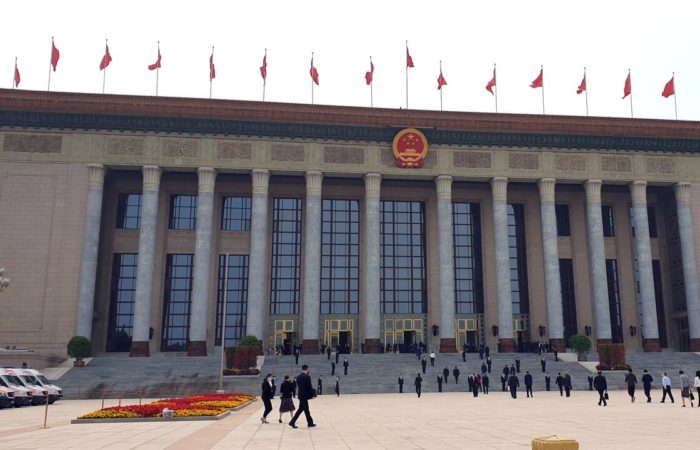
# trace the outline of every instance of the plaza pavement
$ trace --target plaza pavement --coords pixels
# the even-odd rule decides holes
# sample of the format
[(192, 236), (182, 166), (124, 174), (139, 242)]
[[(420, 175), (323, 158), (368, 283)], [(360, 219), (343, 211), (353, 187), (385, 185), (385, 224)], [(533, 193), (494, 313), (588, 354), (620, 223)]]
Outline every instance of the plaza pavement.
[[(640, 394), (632, 405), (624, 391), (611, 391), (609, 407), (597, 407), (597, 392), (574, 391), (571, 398), (560, 397), (558, 392), (535, 392), (535, 398), (527, 399), (522, 391), (515, 401), (507, 393), (495, 392), (475, 399), (468, 393), (425, 393), (419, 400), (414, 393), (362, 395), (324, 395), (310, 402), (316, 428), (308, 429), (302, 416), (297, 429), (277, 423), (279, 400), (274, 400), (269, 424), (260, 424), (262, 402), (258, 401), (220, 421), (154, 423), (70, 424), (70, 420), (100, 407), (100, 400), (63, 400), (49, 407), (48, 429), (43, 429), (44, 407), (26, 407), (0, 411), (0, 449), (188, 449), (338, 449), (415, 449), (419, 448), (460, 449), (530, 449), (533, 437), (556, 435), (577, 439), (583, 449), (697, 449), (700, 408), (680, 407), (680, 394), (676, 388), (676, 404), (660, 404), (660, 390), (653, 390), (654, 403), (647, 404)], [(116, 405), (116, 400), (107, 400), (106, 406)], [(139, 402), (123, 400), (123, 405)]]

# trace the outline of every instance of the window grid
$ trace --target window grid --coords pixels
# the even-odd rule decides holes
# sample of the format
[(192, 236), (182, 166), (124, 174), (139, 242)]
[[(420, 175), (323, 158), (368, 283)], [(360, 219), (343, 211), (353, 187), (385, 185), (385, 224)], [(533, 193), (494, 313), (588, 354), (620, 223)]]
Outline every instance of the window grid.
[(611, 326), (612, 338), (612, 343), (623, 343), (623, 334), (621, 314), (621, 309), (619, 289), (618, 267), (616, 259), (606, 259), (606, 266), (608, 286), (609, 309)]
[(186, 351), (189, 338), (189, 329), (192, 282), (193, 254), (168, 254), (166, 264), (165, 295), (164, 300), (161, 351)]
[(524, 204), (508, 204), (508, 235), (510, 266), (511, 294), (512, 310), (513, 314), (528, 314), (529, 308), (529, 299), (528, 292), (525, 235)]
[(178, 230), (196, 230), (197, 201), (197, 195), (171, 195), (169, 229)]
[(112, 279), (110, 301), (110, 315), (107, 348), (107, 352), (125, 352), (130, 350), (133, 325), (134, 303), (135, 297), (138, 254), (113, 254)]
[(555, 209), (557, 228), (558, 236), (562, 236), (564, 237), (571, 236), (570, 226), (570, 222), (569, 207), (567, 204), (556, 204)]
[(660, 346), (664, 348), (668, 347), (665, 317), (665, 311), (663, 294), (660, 261), (658, 260), (652, 260), (652, 267), (654, 282), (654, 286), (656, 307)]
[(479, 203), (452, 203), (453, 215), (454, 268), (455, 288), (455, 306), (457, 314), (483, 314), (483, 292), (482, 269), (480, 208)]
[(251, 197), (223, 197), (222, 208), (221, 231), (246, 231), (250, 230), (251, 210)]
[(427, 300), (425, 257), (425, 218), (423, 202), (400, 201), (380, 201), (380, 208), (381, 221), (380, 226), (380, 244), (381, 272), (380, 277), (382, 312), (386, 314), (412, 314), (425, 313)]
[(226, 255), (219, 255), (217, 303), (215, 341), (216, 347), (221, 345), (221, 335), (224, 300), (224, 283), (226, 283), (226, 294), (225, 347), (234, 347), (245, 334), (247, 309), (248, 273), (248, 255), (228, 255), (228, 265), (226, 269)]
[(117, 220), (116, 227), (119, 229), (139, 229), (140, 225), (142, 198), (142, 194), (130, 193), (123, 193), (118, 195), (117, 216)]
[(578, 334), (577, 325), (577, 317), (575, 297), (574, 275), (572, 259), (559, 259), (560, 278), (562, 299), (562, 307), (564, 331), (564, 337), (565, 343), (568, 347), (569, 338), (574, 335)]
[(301, 240), (302, 208), (301, 210), (302, 200), (298, 198), (275, 198), (273, 202), (273, 221), (272, 268), (270, 300), (270, 314), (297, 314), (300, 294)]
[(614, 217), (613, 212), (613, 207), (608, 205), (603, 205), (601, 208), (602, 217), (603, 233), (604, 237), (615, 237)]
[(321, 298), (321, 314), (357, 314), (359, 310), (359, 202), (355, 200), (333, 200), (329, 199), (322, 202)]

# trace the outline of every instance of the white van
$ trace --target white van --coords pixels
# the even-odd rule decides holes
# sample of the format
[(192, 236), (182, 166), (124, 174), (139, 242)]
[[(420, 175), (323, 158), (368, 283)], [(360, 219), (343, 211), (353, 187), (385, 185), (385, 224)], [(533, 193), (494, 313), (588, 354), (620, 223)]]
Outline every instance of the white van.
[(63, 393), (61, 388), (51, 383), (42, 373), (35, 369), (15, 369), (18, 373), (20, 377), (27, 377), (25, 379), (47, 390), (49, 394), (49, 403), (52, 404), (57, 400), (62, 399)]
[(15, 383), (10, 377), (3, 374), (0, 369), (0, 386), (10, 389), (14, 391), (14, 407), (27, 406), (32, 403), (33, 396), (33, 392), (25, 387)]
[(16, 374), (14, 369), (3, 369), (0, 373), (4, 380), (12, 382), (13, 385), (24, 387), (32, 392), (32, 398), (31, 405), (39, 405), (44, 404), (47, 400), (48, 394), (48, 390), (45, 389), (30, 382), (26, 381)]
[(8, 408), (14, 406), (14, 390), (4, 386), (0, 384), (0, 409), (4, 408)]

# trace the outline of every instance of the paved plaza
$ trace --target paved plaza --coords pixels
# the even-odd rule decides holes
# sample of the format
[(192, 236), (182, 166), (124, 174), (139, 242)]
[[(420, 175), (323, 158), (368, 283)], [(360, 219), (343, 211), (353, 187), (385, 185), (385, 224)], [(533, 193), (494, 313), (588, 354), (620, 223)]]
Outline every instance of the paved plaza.
[[(258, 401), (220, 421), (200, 421), (167, 423), (70, 424), (71, 419), (100, 407), (100, 400), (68, 400), (58, 402), (49, 409), (48, 429), (43, 429), (44, 407), (34, 407), (0, 411), (0, 448), (5, 449), (186, 449), (270, 449), (274, 448), (325, 449), (414, 449), (418, 448), (529, 449), (533, 437), (556, 435), (577, 439), (583, 449), (698, 449), (698, 424), (700, 420), (700, 408), (681, 407), (678, 393), (675, 404), (660, 404), (660, 391), (654, 390), (654, 403), (648, 404), (639, 396), (633, 405), (624, 391), (611, 391), (609, 407), (597, 407), (597, 393), (574, 391), (571, 398), (560, 397), (558, 392), (536, 392), (533, 399), (525, 398), (524, 391), (513, 401), (506, 393), (496, 392), (475, 399), (468, 393), (426, 393), (419, 400), (414, 393), (363, 395), (325, 395), (310, 402), (312, 413), (318, 427), (307, 430), (304, 419), (300, 417), (298, 430), (277, 422), (279, 399), (272, 401), (275, 409), (269, 417), (271, 423), (261, 425), (262, 402)], [(117, 405), (112, 399), (107, 405)]]

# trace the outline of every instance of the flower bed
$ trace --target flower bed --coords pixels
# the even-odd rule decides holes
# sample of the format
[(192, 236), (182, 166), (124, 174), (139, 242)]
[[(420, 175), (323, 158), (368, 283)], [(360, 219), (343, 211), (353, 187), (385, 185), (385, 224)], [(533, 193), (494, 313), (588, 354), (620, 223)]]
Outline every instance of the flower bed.
[(78, 417), (78, 419), (121, 419), (162, 417), (162, 411), (166, 408), (173, 410), (173, 417), (198, 417), (217, 416), (237, 407), (253, 401), (255, 397), (245, 394), (205, 394), (181, 398), (165, 399), (143, 405), (130, 405), (104, 408)]
[(225, 368), (227, 369), (223, 369), (223, 375), (226, 376), (252, 375), (260, 375), (260, 370), (256, 368), (235, 368), (231, 369)]

